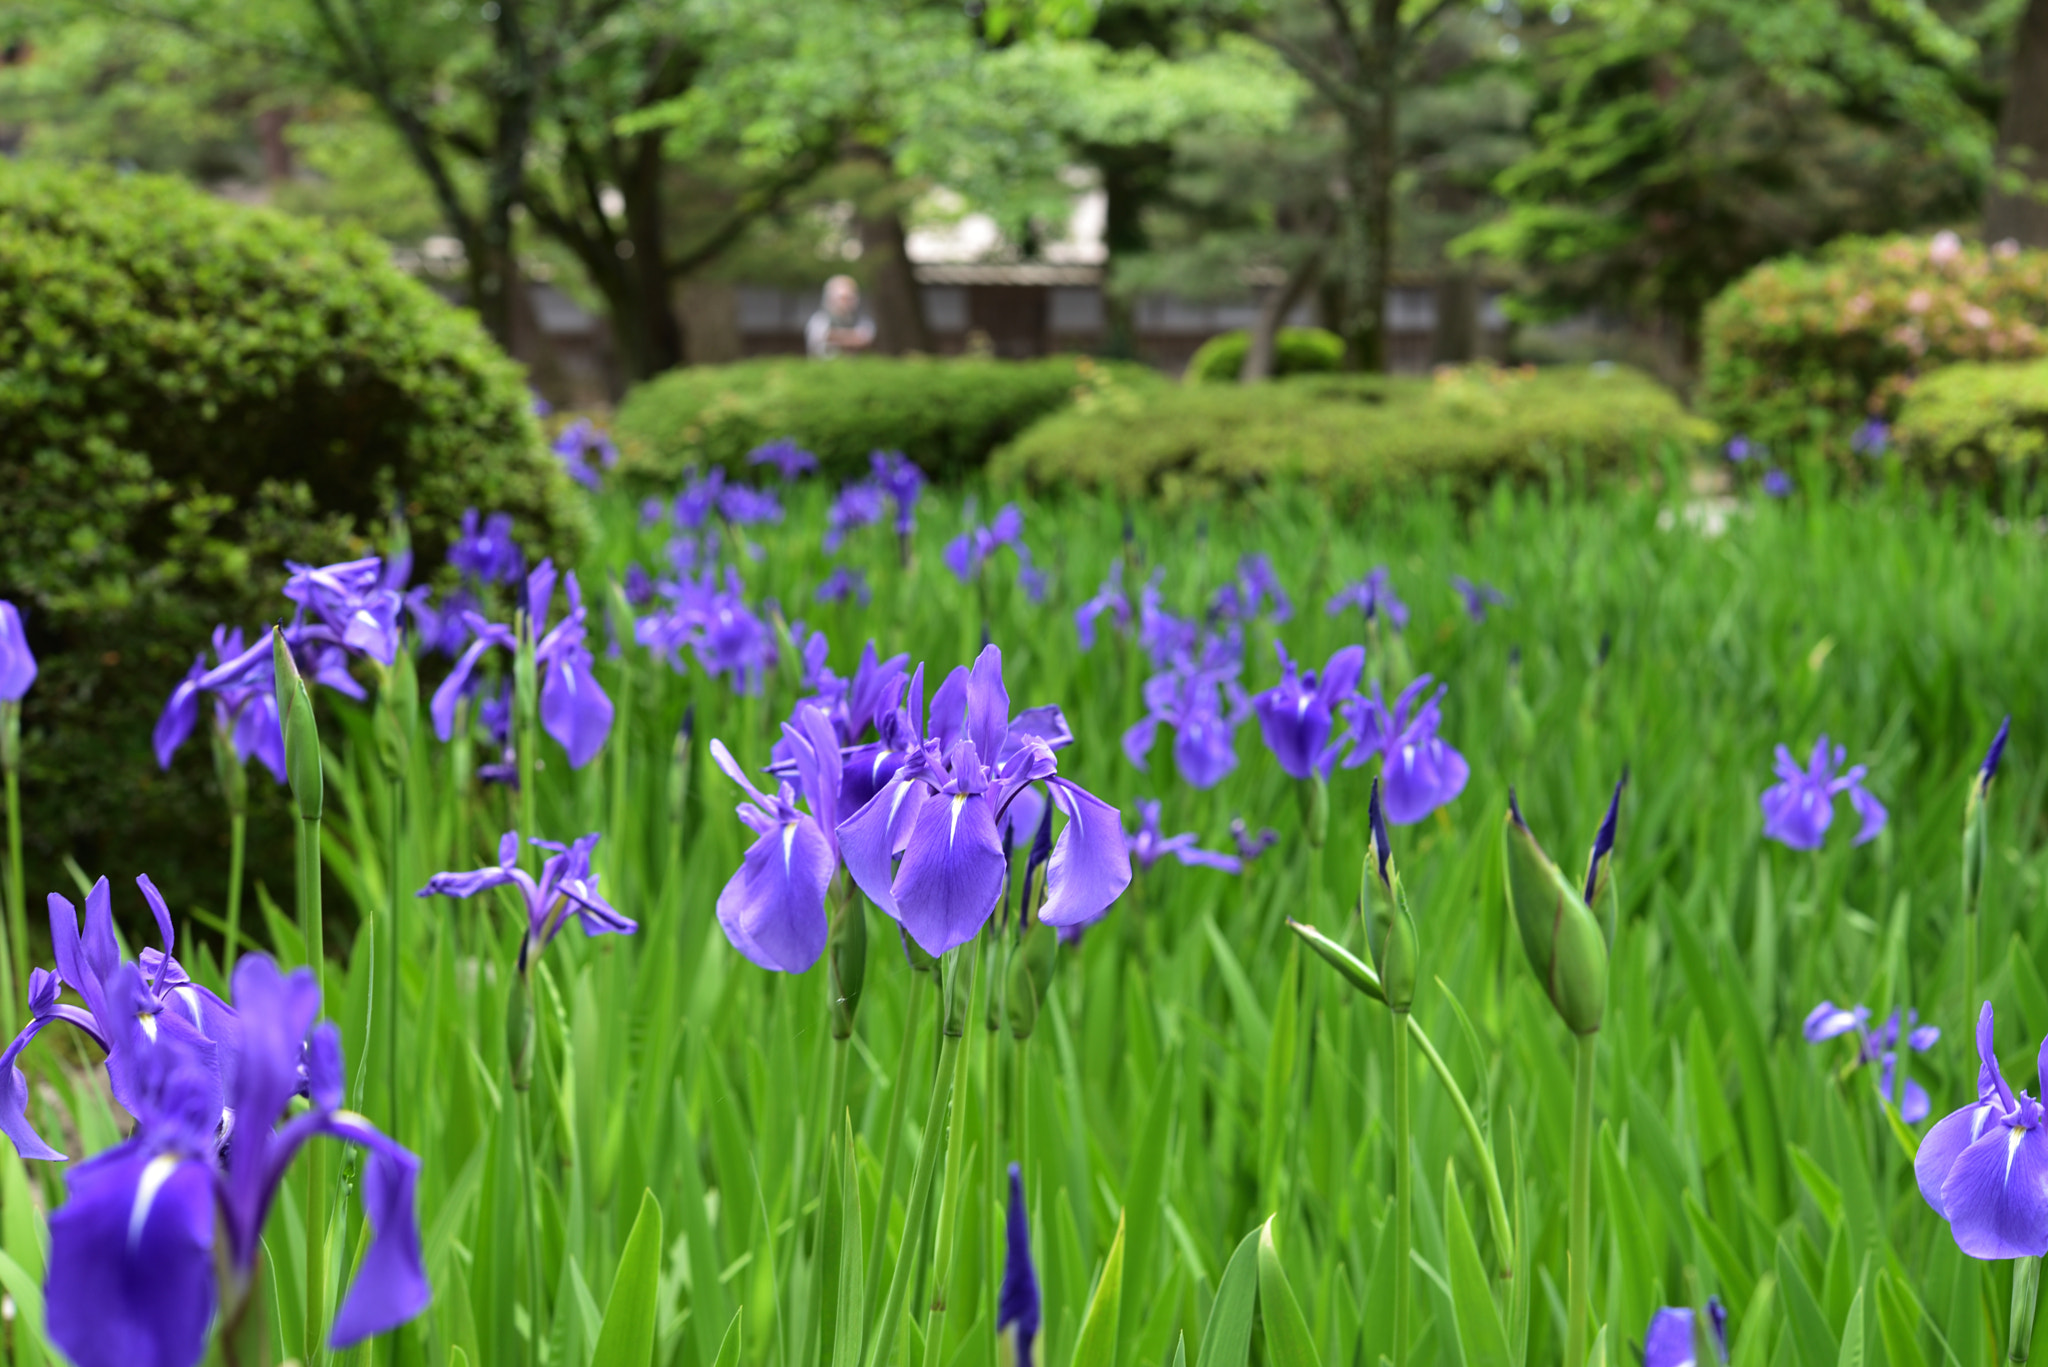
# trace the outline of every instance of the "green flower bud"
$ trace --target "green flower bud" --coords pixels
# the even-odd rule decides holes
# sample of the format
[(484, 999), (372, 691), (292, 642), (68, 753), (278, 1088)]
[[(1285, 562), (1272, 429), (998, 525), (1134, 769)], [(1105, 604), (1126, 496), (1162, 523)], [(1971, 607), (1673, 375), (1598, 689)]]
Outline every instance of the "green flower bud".
[(1383, 997), (1390, 1010), (1406, 1013), (1412, 1006), (1418, 973), (1419, 945), (1405, 890), (1393, 861), (1379, 798), (1379, 785), (1376, 779), (1371, 790), (1369, 809), (1370, 838), (1364, 868), (1367, 936)]
[(1998, 731), (1966, 799), (1962, 859), (1963, 905), (1966, 914), (1974, 915), (1978, 910), (1988, 852), (1988, 798), (2009, 733), (2009, 717)]
[(1534, 742), (1536, 727), (1534, 713), (1527, 700), (1523, 685), (1520, 651), (1517, 647), (1510, 654), (1507, 679), (1506, 700), (1507, 725), (1512, 753), (1519, 755), (1527, 754)]
[(1581, 1036), (1597, 1032), (1602, 1024), (1607, 994), (1608, 955), (1606, 938), (1599, 923), (1578, 892), (1543, 851), (1523, 821), (1511, 793), (1509, 812), (1504, 824), (1505, 883), (1509, 903), (1533, 971), (1565, 1024)]
[(387, 777), (394, 779), (402, 777), (409, 766), (412, 739), (416, 732), (419, 699), (417, 674), (411, 654), (401, 647), (392, 666), (381, 669), (374, 728), (379, 758)]
[(672, 760), (668, 775), (667, 801), (669, 822), (679, 828), (686, 824), (688, 797), (692, 762), (695, 707), (691, 702), (686, 708), (672, 748)]
[(834, 1039), (845, 1040), (851, 1037), (864, 984), (868, 937), (864, 906), (851, 893), (851, 885), (842, 883), (838, 899), (840, 905), (831, 930), (828, 947), (831, 988), (831, 1030)]
[(943, 1034), (955, 1039), (964, 1036), (972, 981), (972, 945), (941, 957), (939, 961), (944, 1007)]
[(1342, 946), (1315, 928), (1289, 918), (1287, 922), (1289, 928), (1323, 959), (1338, 971), (1353, 988), (1371, 999), (1384, 1003), (1386, 999), (1375, 970)]
[(911, 969), (917, 972), (932, 972), (938, 967), (939, 961), (927, 952), (905, 931), (899, 926), (899, 936)]
[(14, 772), (19, 769), (21, 752), (20, 737), (20, 706), (18, 702), (0, 701), (0, 772)]
[(1051, 927), (1035, 925), (1010, 954), (1006, 1001), (1007, 1013), (1012, 1036), (1021, 1041), (1031, 1036), (1049, 986), (1056, 960), (1058, 944), (1057, 932)]
[(315, 822), (321, 818), (324, 802), (324, 785), (319, 736), (310, 695), (293, 659), (281, 629), (273, 627), (273, 665), (279, 715), (281, 719), (288, 781), (300, 819)]

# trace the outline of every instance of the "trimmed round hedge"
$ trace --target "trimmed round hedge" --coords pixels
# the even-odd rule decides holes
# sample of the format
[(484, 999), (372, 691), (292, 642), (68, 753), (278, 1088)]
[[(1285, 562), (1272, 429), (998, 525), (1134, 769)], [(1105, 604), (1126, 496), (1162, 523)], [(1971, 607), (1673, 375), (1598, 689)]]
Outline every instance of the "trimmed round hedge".
[(1956, 364), (1935, 372), (1916, 384), (1908, 395), (1890, 435), (1907, 467), (1931, 483), (1953, 483), (2023, 492), (2037, 487), (2048, 468), (2048, 358), (2025, 362)]
[[(1342, 337), (1322, 328), (1280, 328), (1275, 335), (1273, 376), (1336, 372), (1341, 366), (1344, 348)], [(1250, 332), (1241, 329), (1222, 333), (1204, 342), (1189, 360), (1184, 379), (1190, 384), (1238, 382), (1250, 345)]]
[(995, 449), (1042, 417), (1096, 396), (1132, 388), (1165, 389), (1167, 382), (1144, 366), (1068, 356), (1028, 361), (957, 358), (846, 357), (829, 361), (777, 358), (671, 371), (630, 391), (612, 424), (625, 479), (647, 489), (666, 490), (691, 469), (717, 465), (738, 471), (749, 450), (785, 437), (817, 454), (825, 477), (840, 481), (866, 475), (872, 450), (901, 449), (934, 480), (958, 480), (978, 472)]
[(1597, 478), (1632, 469), (1662, 444), (1691, 450), (1711, 435), (1708, 425), (1689, 414), (1671, 391), (1640, 373), (1617, 367), (1508, 370), (1477, 366), (1429, 377), (1304, 376), (1261, 385), (1198, 386), (1130, 396), (1049, 417), (999, 452), (991, 464), (991, 478), (1044, 491), (1089, 487), (1174, 500), (1212, 498), (1282, 480), (1300, 480), (1347, 501), (1438, 482), (1463, 495), (1502, 480), (1538, 481), (1561, 475)]
[[(466, 505), (509, 511), (530, 552), (572, 553), (583, 537), (583, 507), (541, 439), (520, 369), (496, 348), (474, 319), (394, 268), (376, 239), (225, 202), (171, 179), (0, 162), (0, 595), (20, 606), (43, 669), (23, 709), (28, 886), (33, 894), (71, 887), (58, 864), (63, 853), (120, 883), (148, 871), (170, 895), (221, 905), (227, 835), (202, 738), (160, 775), (149, 751), (153, 718), (217, 622), (254, 628), (281, 615), (285, 557), (314, 562), (370, 552), (402, 506), (421, 566), (437, 565)], [(251, 870), (260, 876), (289, 845), (261, 838), (284, 829), (252, 777)]]
[(1869, 418), (1895, 418), (1917, 381), (1957, 362), (2017, 361), (2048, 354), (2048, 252), (1982, 247), (1945, 232), (1934, 237), (1844, 238), (1812, 258), (1785, 258), (1758, 266), (1710, 304), (1704, 320), (1704, 408), (1724, 429), (1785, 452), (1811, 443), (1847, 465), (1856, 463), (1850, 436)]

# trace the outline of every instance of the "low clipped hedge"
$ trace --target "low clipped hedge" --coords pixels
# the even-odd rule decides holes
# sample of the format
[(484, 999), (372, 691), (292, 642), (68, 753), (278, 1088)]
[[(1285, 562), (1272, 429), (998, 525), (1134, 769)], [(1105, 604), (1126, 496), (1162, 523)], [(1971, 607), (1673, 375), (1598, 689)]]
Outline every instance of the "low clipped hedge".
[[(1274, 338), (1273, 376), (1336, 372), (1340, 367), (1345, 349), (1342, 337), (1320, 328), (1280, 328)], [(1203, 343), (1190, 359), (1184, 376), (1189, 384), (1238, 382), (1250, 345), (1250, 332), (1241, 329), (1222, 333)]]
[(982, 359), (846, 357), (827, 362), (780, 358), (677, 370), (631, 390), (613, 423), (625, 479), (650, 488), (666, 488), (692, 467), (739, 468), (747, 451), (785, 436), (817, 454), (826, 477), (843, 480), (865, 474), (873, 450), (900, 449), (936, 480), (956, 480), (980, 471), (994, 449), (1081, 396), (1166, 385), (1145, 367), (1068, 356), (1022, 362)]
[(1848, 438), (1867, 418), (1896, 418), (1913, 387), (1955, 363), (2023, 360), (2048, 353), (2048, 252), (1982, 247), (1942, 233), (1935, 237), (1847, 238), (1832, 244), (1816, 256), (1767, 262), (1730, 287), (1709, 306), (1704, 321), (1704, 408), (1727, 429), (1781, 450), (1813, 442), (1842, 461), (1854, 461)]
[[(474, 319), (389, 265), (388, 248), (374, 239), (220, 201), (173, 179), (0, 163), (0, 596), (19, 605), (42, 669), (23, 709), (28, 887), (34, 895), (71, 886), (57, 862), (68, 851), (86, 870), (124, 880), (147, 870), (172, 897), (222, 904), (226, 833), (202, 736), (162, 775), (149, 752), (156, 713), (217, 622), (255, 628), (281, 616), (285, 557), (316, 562), (372, 552), (402, 500), (420, 566), (437, 566), (466, 505), (508, 510), (529, 550), (574, 553), (586, 512), (541, 439), (520, 369), (496, 348)], [(289, 877), (289, 841), (261, 770), (252, 780), (251, 871)]]
[(1045, 420), (996, 455), (991, 476), (1042, 490), (1082, 487), (1178, 499), (1216, 496), (1274, 481), (1301, 479), (1347, 500), (1411, 485), (1443, 483), (1457, 491), (1474, 491), (1501, 479), (1538, 480), (1567, 473), (1598, 477), (1632, 467), (1659, 442), (1695, 445), (1711, 436), (1706, 424), (1689, 415), (1671, 392), (1639, 372), (1614, 367), (1509, 371), (1477, 366), (1432, 377), (1303, 377), (1254, 386), (1209, 386), (1142, 392), (1084, 405)]
[(1908, 466), (1931, 482), (2023, 490), (2037, 487), (2048, 464), (2048, 359), (2014, 363), (1962, 363), (1936, 371), (1918, 382), (1906, 397), (1890, 440)]

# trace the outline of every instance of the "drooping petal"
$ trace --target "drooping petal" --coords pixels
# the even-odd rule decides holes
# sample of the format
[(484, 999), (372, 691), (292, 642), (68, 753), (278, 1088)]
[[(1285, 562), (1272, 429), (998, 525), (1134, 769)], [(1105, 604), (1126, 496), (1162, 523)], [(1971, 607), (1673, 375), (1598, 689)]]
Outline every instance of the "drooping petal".
[(1099, 919), (1130, 884), (1132, 872), (1120, 814), (1116, 809), (1068, 781), (1055, 777), (1046, 781), (1053, 802), (1069, 819), (1057, 839), (1048, 869), (1046, 899), (1039, 913), (1042, 922), (1056, 926), (1081, 926)]
[(893, 888), (896, 918), (927, 953), (936, 956), (972, 939), (986, 923), (1000, 896), (1007, 863), (994, 821), (994, 806), (984, 794), (945, 794), (926, 802), (916, 817)]
[(196, 657), (187, 675), (173, 690), (155, 726), (152, 737), (153, 749), (160, 768), (167, 770), (177, 749), (182, 746), (196, 724), (199, 708), (199, 679), (206, 671), (204, 653)]
[(1851, 1009), (1837, 1006), (1829, 1000), (1823, 1000), (1809, 1013), (1802, 1026), (1802, 1033), (1808, 1043), (1818, 1043), (1835, 1038), (1861, 1025), (1868, 1012), (1861, 1008)]
[(1385, 782), (1385, 809), (1387, 821), (1399, 825), (1413, 824), (1452, 800), (1464, 789), (1470, 775), (1466, 760), (1439, 737), (1432, 735), (1418, 742), (1395, 745), (1385, 757), (1383, 771)]
[(154, 1152), (133, 1141), (72, 1168), (67, 1177), (67, 1199), (49, 1218), (50, 1249), (45, 1308), (48, 1334), (77, 1367), (192, 1367), (202, 1359), (216, 1299), (213, 1242), (215, 1223), (212, 1181), (204, 1164)]
[(245, 763), (251, 756), (262, 762), (278, 784), (287, 782), (282, 732), (274, 692), (264, 689), (248, 699), (237, 713), (232, 740), (237, 754)]
[(23, 626), (18, 610), (12, 602), (0, 599), (0, 702), (19, 703), (38, 674), (38, 665), (27, 643)]
[(801, 814), (755, 842), (720, 895), (716, 908), (719, 923), (736, 949), (756, 965), (774, 971), (800, 973), (813, 966), (822, 952), (830, 929), (823, 902), (836, 864), (829, 843), (813, 819)]
[(1875, 839), (1886, 827), (1889, 813), (1880, 801), (1858, 782), (1848, 789), (1851, 805), (1861, 819), (1862, 825), (1852, 844), (1861, 845)]
[(229, 1146), (227, 1184), (234, 1197), (230, 1203), (242, 1224), (233, 1233), (237, 1256), (252, 1255), (270, 1189), (267, 1143), (251, 1141), (248, 1136), (269, 1134), (297, 1090), (303, 1043), (320, 1006), (320, 990), (310, 969), (298, 968), (287, 976), (264, 954), (249, 954), (238, 961), (233, 980), (233, 1004), (243, 1027), (234, 1087), (229, 1099), (236, 1116), (236, 1133), (245, 1138)]
[(30, 1021), (0, 1057), (0, 1129), (14, 1145), (21, 1158), (42, 1161), (65, 1161), (65, 1155), (51, 1147), (33, 1127), (27, 1115), (29, 1096), (28, 1085), (17, 1061), (22, 1049), (55, 1018), (45, 1017)]
[(1920, 1083), (1912, 1077), (1907, 1078), (1903, 1103), (1896, 1103), (1895, 1091), (1896, 1069), (1896, 1054), (1888, 1053), (1883, 1057), (1879, 1082), (1879, 1093), (1885, 1101), (1899, 1104), (1900, 1119), (1909, 1125), (1916, 1124), (1925, 1119), (1931, 1109), (1930, 1098)]
[(437, 688), (430, 702), (429, 712), (438, 739), (445, 743), (452, 739), (456, 710), (477, 665), (486, 651), (496, 644), (495, 640), (480, 633), (464, 650), (447, 676)]
[(1155, 743), (1160, 719), (1155, 713), (1141, 719), (1124, 732), (1121, 741), (1122, 749), (1128, 761), (1141, 772), (1148, 772), (1149, 754)]
[(838, 826), (840, 854), (857, 887), (882, 911), (900, 919), (894, 891), (896, 853), (900, 834), (913, 827), (930, 794), (924, 782), (899, 776), (890, 780), (862, 807)]
[(373, 1127), (363, 1116), (338, 1110), (326, 1118), (326, 1132), (370, 1150), (362, 1185), (362, 1202), (372, 1233), (354, 1280), (334, 1319), (329, 1346), (340, 1350), (368, 1337), (389, 1331), (421, 1314), (432, 1298), (425, 1272), (416, 1209), (416, 1189), (421, 1160)]
[(592, 657), (586, 649), (578, 648), (560, 653), (548, 662), (540, 691), (539, 710), (543, 728), (567, 750), (571, 768), (580, 769), (597, 755), (608, 737), (614, 717), (613, 705), (591, 671)]
[(1956, 1159), (1941, 1187), (1942, 1203), (1958, 1246), (1967, 1256), (1989, 1260), (2048, 1254), (2048, 1131), (2023, 1119), (2038, 1119), (2039, 1103), (2025, 1102), (2020, 1111), (1991, 1123)]

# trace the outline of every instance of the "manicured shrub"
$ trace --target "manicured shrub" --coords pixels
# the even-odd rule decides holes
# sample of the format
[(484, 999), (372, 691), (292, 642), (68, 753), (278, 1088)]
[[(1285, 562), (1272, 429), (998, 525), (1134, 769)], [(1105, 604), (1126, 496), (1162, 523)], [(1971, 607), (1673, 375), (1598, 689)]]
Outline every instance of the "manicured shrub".
[[(1273, 374), (1277, 377), (1337, 371), (1342, 361), (1343, 341), (1337, 334), (1318, 328), (1282, 328), (1276, 333)], [(1250, 345), (1250, 334), (1244, 329), (1220, 334), (1203, 343), (1188, 363), (1185, 378), (1188, 383), (1237, 383)]]
[(1170, 499), (1213, 496), (1273, 481), (1297, 478), (1349, 499), (1406, 486), (1441, 483), (1466, 492), (1502, 479), (1538, 479), (1568, 472), (1598, 477), (1630, 466), (1661, 441), (1694, 445), (1708, 436), (1706, 425), (1689, 415), (1671, 392), (1639, 373), (1620, 368), (1507, 371), (1477, 366), (1428, 379), (1391, 377), (1301, 377), (1258, 386), (1208, 386), (1132, 393), (1082, 405), (1040, 422), (992, 461), (992, 476), (1043, 490), (1102, 486), (1126, 495), (1157, 493)]
[(1704, 406), (1726, 430), (1779, 449), (1814, 441), (1841, 461), (1853, 460), (1849, 438), (1868, 418), (1891, 419), (1917, 381), (1957, 362), (2019, 360), (2048, 353), (2048, 253), (1966, 244), (1951, 233), (1934, 237), (1852, 238), (1835, 242), (1813, 259), (1789, 258), (1759, 266), (1713, 301), (1704, 321)]
[(1932, 481), (2021, 488), (2034, 486), (2048, 460), (2048, 360), (2010, 363), (1961, 363), (1935, 372), (1916, 383), (1906, 397), (1889, 443), (1909, 467)]
[(1166, 381), (1143, 367), (1066, 356), (1026, 362), (968, 359), (862, 357), (824, 363), (798, 359), (773, 359), (675, 371), (640, 386), (627, 396), (615, 423), (625, 477), (659, 490), (675, 483), (687, 468), (719, 465), (738, 470), (747, 452), (769, 441), (787, 437), (817, 454), (826, 478), (840, 480), (867, 472), (869, 454), (876, 449), (901, 449), (933, 479), (956, 479), (979, 470), (996, 447), (1081, 396), (1129, 388), (1162, 388)]
[[(54, 862), (62, 851), (116, 878), (146, 869), (171, 893), (199, 893), (217, 907), (224, 827), (203, 742), (160, 775), (150, 755), (151, 721), (217, 621), (253, 627), (282, 615), (283, 559), (317, 562), (370, 552), (402, 500), (420, 566), (437, 566), (466, 505), (508, 510), (530, 550), (574, 551), (583, 508), (539, 437), (521, 374), (470, 317), (392, 267), (381, 242), (218, 200), (175, 180), (0, 164), (0, 595), (21, 605), (44, 669), (24, 708), (31, 893), (70, 887)], [(252, 780), (252, 819), (269, 812), (268, 779)], [(252, 868), (261, 873), (265, 842), (252, 838)]]

